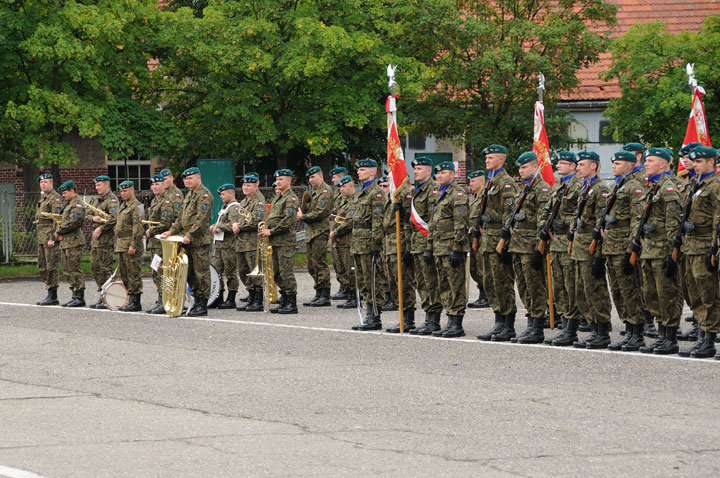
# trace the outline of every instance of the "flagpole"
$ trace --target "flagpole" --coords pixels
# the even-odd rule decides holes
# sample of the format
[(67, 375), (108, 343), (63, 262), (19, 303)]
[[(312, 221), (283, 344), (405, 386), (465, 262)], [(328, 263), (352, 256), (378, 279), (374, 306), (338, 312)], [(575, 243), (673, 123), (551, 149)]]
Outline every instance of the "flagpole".
[[(399, 330), (400, 334), (404, 334), (404, 320), (403, 289), (402, 262), (401, 245), (400, 211), (398, 208), (395, 212), (396, 244), (397, 276), (399, 320)], [(397, 84), (394, 78), (394, 74), (395, 68), (388, 65), (387, 73), (389, 80), (390, 95), (395, 98)], [(399, 194), (399, 188), (392, 193), (392, 203), (400, 203)], [(395, 121), (395, 112), (389, 112), (386, 114), (393, 116), (392, 120)]]

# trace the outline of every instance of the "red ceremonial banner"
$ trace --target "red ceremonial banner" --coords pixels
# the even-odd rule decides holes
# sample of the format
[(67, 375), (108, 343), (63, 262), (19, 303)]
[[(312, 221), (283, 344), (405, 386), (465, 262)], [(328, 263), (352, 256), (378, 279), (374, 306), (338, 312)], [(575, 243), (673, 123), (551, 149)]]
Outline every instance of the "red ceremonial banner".
[(535, 104), (534, 125), (534, 132), (533, 151), (537, 156), (543, 180), (551, 186), (555, 185), (555, 179), (550, 158), (549, 143), (544, 123), (544, 104), (538, 100)]
[[(683, 146), (693, 142), (697, 142), (704, 146), (712, 146), (709, 135), (706, 120), (704, 106), (702, 98), (706, 93), (702, 87), (698, 86), (693, 89), (692, 104), (685, 136)], [(678, 163), (678, 175), (682, 176), (686, 175), (685, 168), (682, 162)]]

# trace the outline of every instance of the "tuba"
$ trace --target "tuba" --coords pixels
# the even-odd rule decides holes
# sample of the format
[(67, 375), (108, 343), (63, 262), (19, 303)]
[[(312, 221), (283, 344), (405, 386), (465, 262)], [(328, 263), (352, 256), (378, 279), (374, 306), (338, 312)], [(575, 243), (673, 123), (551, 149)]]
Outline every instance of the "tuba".
[(182, 312), (187, 286), (188, 262), (187, 256), (181, 248), (182, 236), (171, 236), (164, 238), (160, 233), (154, 237), (159, 239), (161, 243), (163, 255), (162, 272), (162, 296), (163, 306), (167, 314), (172, 317), (178, 317)]
[[(255, 268), (248, 275), (248, 277), (263, 277), (263, 311), (269, 312), (269, 304), (273, 304), (277, 303), (277, 285), (274, 280), (272, 257), (272, 247), (269, 243), (269, 238), (262, 236), (258, 236)], [(258, 233), (266, 227), (265, 221), (258, 224)]]

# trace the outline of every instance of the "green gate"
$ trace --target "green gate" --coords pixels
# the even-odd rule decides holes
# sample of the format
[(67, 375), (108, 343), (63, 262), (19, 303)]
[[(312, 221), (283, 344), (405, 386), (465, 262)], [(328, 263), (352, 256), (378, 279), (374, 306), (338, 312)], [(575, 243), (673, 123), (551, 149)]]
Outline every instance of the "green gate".
[(221, 209), (222, 201), (217, 190), (221, 185), (228, 183), (234, 184), (235, 170), (234, 160), (231, 158), (223, 158), (219, 159), (199, 159), (196, 166), (200, 169), (203, 184), (210, 190), (213, 195), (214, 201), (211, 224), (216, 221), (219, 210)]

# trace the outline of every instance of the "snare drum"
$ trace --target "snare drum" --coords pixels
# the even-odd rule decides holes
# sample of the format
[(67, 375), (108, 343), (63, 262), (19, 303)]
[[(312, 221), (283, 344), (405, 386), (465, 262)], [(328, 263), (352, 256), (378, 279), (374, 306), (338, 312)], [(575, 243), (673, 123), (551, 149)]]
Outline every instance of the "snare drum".
[(109, 283), (102, 288), (102, 301), (110, 310), (116, 310), (128, 304), (129, 300), (129, 296), (125, 287), (121, 281), (114, 281)]

